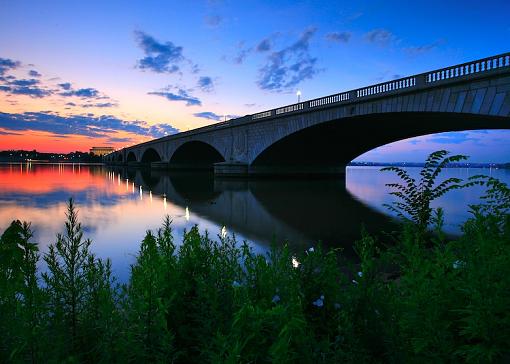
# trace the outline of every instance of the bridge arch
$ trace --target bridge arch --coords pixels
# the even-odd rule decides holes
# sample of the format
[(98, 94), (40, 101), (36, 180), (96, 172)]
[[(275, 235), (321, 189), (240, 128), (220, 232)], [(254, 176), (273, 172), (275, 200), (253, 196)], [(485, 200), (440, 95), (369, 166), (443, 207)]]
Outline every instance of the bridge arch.
[(250, 165), (254, 171), (265, 167), (298, 166), (310, 167), (331, 166), (343, 167), (357, 157), (377, 147), (408, 138), (444, 132), (493, 129), (510, 129), (508, 118), (484, 115), (452, 113), (412, 112), (401, 112), (399, 113), (382, 113), (358, 116), (330, 121), (304, 128), (276, 140), (255, 156)]
[(201, 141), (189, 141), (191, 142), (186, 142), (177, 148), (172, 155), (170, 159), (170, 164), (183, 164), (201, 166), (207, 166), (212, 167), (216, 163), (224, 162), (226, 160), (216, 148), (209, 144)]
[(129, 162), (137, 162), (137, 159), (135, 153), (132, 151), (130, 151), (127, 156), (126, 161)]
[(119, 155), (117, 157), (117, 161), (119, 162), (123, 162), (123, 156), (120, 152)]
[(157, 151), (153, 148), (147, 148), (142, 155), (141, 160), (142, 163), (147, 163), (158, 162), (162, 160), (161, 157)]

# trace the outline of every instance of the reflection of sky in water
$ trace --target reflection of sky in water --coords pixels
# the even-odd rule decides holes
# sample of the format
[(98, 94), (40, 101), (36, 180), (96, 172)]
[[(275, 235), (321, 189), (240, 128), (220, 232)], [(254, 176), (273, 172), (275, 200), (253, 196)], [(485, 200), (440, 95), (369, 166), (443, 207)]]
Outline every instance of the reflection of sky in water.
[[(34, 241), (38, 241), (41, 252), (47, 252), (48, 246), (55, 241), (55, 234), (63, 231), (67, 201), (71, 196), (75, 199), (85, 236), (93, 240), (92, 249), (100, 258), (111, 258), (114, 272), (121, 280), (125, 280), (129, 272), (129, 265), (134, 262), (140, 243), (148, 229), (155, 231), (160, 227), (165, 216), (169, 215), (172, 220), (175, 241), (178, 245), (182, 240), (183, 232), (198, 224), (201, 231), (208, 231), (211, 237), (216, 237), (223, 228), (197, 215), (187, 207), (183, 208), (172, 203), (165, 196), (158, 196), (112, 173), (101, 167), (83, 166), (79, 168), (68, 165), (63, 166), (33, 165), (27, 169), (25, 164), (22, 169), (17, 165), (0, 165), (0, 235), (13, 219), (31, 222), (34, 233)], [(236, 234), (241, 242), (244, 236)], [(259, 251), (262, 247), (255, 245), (254, 248)]]
[[(92, 250), (101, 258), (111, 258), (115, 275), (125, 281), (147, 229), (158, 230), (166, 214), (172, 219), (176, 245), (181, 242), (184, 229), (188, 230), (197, 223), (202, 232), (207, 230), (213, 239), (222, 234), (235, 234), (238, 241), (249, 240), (256, 251), (264, 252), (277, 235), (277, 242), (287, 240), (297, 249), (304, 249), (319, 240), (336, 244), (344, 241), (350, 245), (358, 236), (361, 223), (371, 221), (381, 231), (379, 214), (374, 214), (365, 204), (380, 212), (388, 213), (382, 205), (393, 200), (384, 184), (397, 181), (393, 173), (380, 173), (378, 168), (348, 168), (345, 188), (341, 181), (290, 181), (228, 182), (186, 179), (173, 179), (156, 174), (152, 177), (128, 170), (112, 171), (101, 166), (55, 165), (24, 165), (0, 165), (0, 235), (14, 218), (31, 222), (35, 233), (35, 241), (39, 242), (41, 251), (46, 252), (49, 244), (54, 242), (56, 233), (63, 232), (67, 199), (74, 197), (86, 237), (93, 239)], [(454, 191), (436, 202), (446, 209), (447, 231), (452, 232), (458, 231), (457, 226), (467, 218), (467, 204), (476, 203), (481, 191), (480, 187), (474, 189)], [(489, 174), (489, 170), (448, 169), (442, 178), (454, 176), (464, 178), (480, 173)], [(510, 171), (496, 170), (491, 174), (509, 183)], [(151, 190), (144, 186), (148, 178), (151, 182)], [(420, 169), (411, 169), (412, 174), (417, 175)], [(363, 203), (354, 202), (349, 194)]]
[[(382, 204), (390, 204), (397, 199), (389, 194), (392, 190), (385, 184), (392, 183), (403, 183), (394, 172), (378, 172), (382, 167), (347, 167), (346, 189), (356, 198), (374, 209), (386, 213), (390, 213)], [(456, 190), (451, 191), (433, 202), (432, 207), (442, 207), (445, 213), (445, 231), (449, 233), (455, 234), (460, 232), (459, 226), (469, 217), (469, 205), (480, 203), (480, 197), (484, 194), (485, 188), (481, 186), (474, 186), (469, 188)], [(444, 169), (438, 180), (438, 183), (448, 178), (454, 177), (466, 180), (471, 176), (480, 175), (487, 175), (497, 178), (510, 185), (510, 170), (500, 169), (478, 168), (451, 168)], [(418, 181), (421, 168), (416, 168), (406, 168), (409, 174)]]

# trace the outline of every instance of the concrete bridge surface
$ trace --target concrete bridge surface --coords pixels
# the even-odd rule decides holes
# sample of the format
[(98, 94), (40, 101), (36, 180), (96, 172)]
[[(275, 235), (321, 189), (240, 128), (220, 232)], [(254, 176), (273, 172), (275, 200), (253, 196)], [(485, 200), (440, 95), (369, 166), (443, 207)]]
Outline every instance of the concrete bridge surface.
[(344, 174), (346, 164), (358, 156), (376, 147), (407, 138), (439, 132), (486, 129), (510, 129), (510, 52), (499, 55), (332, 95), (274, 109), (153, 140), (116, 151), (104, 157), (105, 163), (168, 169), (210, 169), (220, 176), (279, 175), (317, 175)]

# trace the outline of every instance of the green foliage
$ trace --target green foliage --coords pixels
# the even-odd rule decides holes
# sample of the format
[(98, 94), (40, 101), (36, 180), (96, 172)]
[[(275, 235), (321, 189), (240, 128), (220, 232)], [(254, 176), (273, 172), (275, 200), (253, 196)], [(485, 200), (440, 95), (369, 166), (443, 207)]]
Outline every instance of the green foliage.
[(115, 347), (105, 347), (105, 343), (110, 343), (114, 330), (110, 324), (114, 318), (112, 314), (115, 309), (114, 292), (112, 287), (110, 261), (104, 262), (94, 256), (89, 250), (91, 241), (83, 238), (83, 233), (72, 198), (68, 204), (64, 234), (58, 234), (56, 243), (49, 246), (49, 253), (43, 256), (49, 270), (41, 275), (46, 285), (45, 289), (49, 298), (48, 333), (55, 339), (52, 343), (53, 355), (60, 361), (68, 361), (73, 362), (78, 360), (97, 361), (106, 353), (115, 351)]
[(385, 206), (402, 218), (411, 220), (420, 230), (425, 230), (431, 221), (432, 215), (432, 209), (430, 205), (432, 201), (440, 197), (449, 191), (464, 187), (460, 184), (463, 180), (456, 178), (449, 178), (437, 184), (436, 180), (440, 175), (441, 171), (450, 163), (456, 162), (467, 159), (467, 156), (460, 155), (448, 156), (449, 152), (442, 150), (433, 153), (428, 157), (425, 164), (420, 173), (420, 179), (418, 182), (413, 178), (409, 174), (405, 169), (398, 167), (386, 167), (380, 170), (395, 172), (404, 183), (392, 183), (386, 185), (396, 190), (390, 193), (401, 201), (394, 201), (391, 205), (387, 204)]
[[(325, 251), (318, 245), (304, 252), (292, 252), (287, 246), (273, 247), (264, 255), (255, 254), (247, 243), (238, 244), (234, 237), (212, 239), (195, 227), (184, 233), (183, 241), (177, 244), (173, 240), (170, 218), (166, 218), (157, 233), (147, 231), (128, 283), (119, 287), (112, 276), (110, 262), (98, 259), (89, 251), (90, 241), (84, 240), (74, 204), (69, 201), (66, 228), (44, 258), (49, 267), (40, 286), (36, 269), (38, 259), (37, 246), (31, 242), (30, 225), (15, 221), (0, 238), (0, 362), (63, 362), (246, 363), (382, 363), (425, 363), (436, 362), (503, 363), (510, 359), (510, 229), (508, 187), (495, 179), (478, 177), (467, 184), (485, 184), (488, 190), (480, 205), (472, 206), (472, 217), (463, 226), (463, 236), (448, 242), (442, 233), (443, 219), (442, 209), (431, 210), (427, 203), (461, 183), (454, 181), (433, 186), (445, 159), (442, 152), (429, 159), (421, 182), (401, 191), (416, 206), (401, 212), (416, 217), (415, 225), (405, 224), (391, 247), (364, 232), (354, 247), (360, 259), (356, 264), (344, 262), (340, 249)], [(425, 224), (431, 223), (435, 234), (422, 234)]]
[(166, 285), (163, 256), (158, 249), (158, 243), (155, 236), (149, 231), (142, 242), (139, 255), (136, 263), (132, 268), (131, 279), (127, 288), (127, 300), (125, 308), (127, 316), (127, 344), (124, 349), (130, 362), (162, 362), (172, 354), (172, 336), (167, 325), (166, 314), (172, 297), (165, 297), (164, 293)]
[(481, 198), (483, 202), (477, 205), (470, 206), (472, 210), (486, 215), (490, 214), (495, 216), (501, 220), (508, 216), (510, 209), (510, 188), (504, 183), (495, 178), (481, 175), (477, 175), (470, 178), (469, 184), (475, 185), (475, 184), (487, 187), (485, 193)]
[(38, 286), (37, 263), (39, 257), (37, 245), (29, 241), (33, 235), (29, 224), (18, 221), (13, 221), (0, 238), (0, 318), (0, 333), (0, 362), (14, 362), (23, 361), (36, 362), (40, 360), (40, 347), (43, 321), (44, 299), (42, 291)]

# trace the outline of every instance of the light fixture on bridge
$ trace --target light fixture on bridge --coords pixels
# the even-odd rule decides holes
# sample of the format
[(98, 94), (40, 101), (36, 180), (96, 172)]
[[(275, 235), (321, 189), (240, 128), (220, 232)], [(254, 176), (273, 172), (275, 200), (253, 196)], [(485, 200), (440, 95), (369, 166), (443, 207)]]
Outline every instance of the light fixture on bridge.
[(299, 89), (296, 93), (297, 99), (298, 104), (300, 102), (301, 94), (302, 94), (300, 90)]

